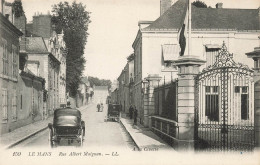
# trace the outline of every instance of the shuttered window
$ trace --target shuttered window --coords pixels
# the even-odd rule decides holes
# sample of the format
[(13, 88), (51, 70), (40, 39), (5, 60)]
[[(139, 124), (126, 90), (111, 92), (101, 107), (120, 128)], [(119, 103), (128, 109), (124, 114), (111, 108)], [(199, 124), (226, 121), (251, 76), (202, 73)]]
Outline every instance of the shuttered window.
[(7, 45), (7, 41), (3, 39), (2, 40), (3, 54), (2, 58), (3, 64), (2, 68), (3, 66), (3, 74), (8, 76), (8, 54)]
[(8, 94), (6, 89), (2, 89), (2, 115), (3, 113), (2, 118), (3, 121), (7, 121), (8, 117), (7, 111), (8, 109)]
[(15, 90), (12, 98), (12, 117), (13, 121), (16, 121), (17, 119), (17, 95)]
[(206, 67), (214, 65), (214, 64), (216, 61), (216, 56), (218, 55), (218, 51), (219, 51), (221, 47), (218, 45), (206, 45), (205, 50), (206, 48)]

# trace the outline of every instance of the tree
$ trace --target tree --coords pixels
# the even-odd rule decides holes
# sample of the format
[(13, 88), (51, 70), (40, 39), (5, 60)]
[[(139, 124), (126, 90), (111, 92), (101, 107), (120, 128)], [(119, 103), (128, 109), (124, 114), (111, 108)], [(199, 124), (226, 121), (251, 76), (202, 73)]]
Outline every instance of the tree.
[(195, 0), (197, 1), (192, 2), (192, 6), (193, 5), (199, 8), (207, 8), (207, 5), (203, 2), (199, 0)]
[(52, 17), (52, 22), (55, 26), (57, 33), (61, 33), (62, 29), (64, 32), (64, 40), (66, 44), (67, 50), (67, 54), (66, 65), (67, 63), (66, 72), (66, 87), (71, 96), (76, 96), (78, 88), (84, 67), (86, 61), (83, 55), (84, 53), (85, 46), (87, 42), (88, 32), (88, 26), (90, 22), (90, 12), (86, 11), (86, 7), (81, 3), (77, 3), (75, 0), (71, 5), (67, 2), (60, 2), (59, 4), (55, 4), (52, 11), (54, 15)]
[(12, 3), (12, 7), (14, 12), (15, 17), (19, 17), (23, 15), (24, 13), (24, 12), (21, 0), (16, 0)]
[(111, 88), (111, 84), (112, 84), (111, 80), (100, 79), (96, 77), (92, 77), (90, 76), (89, 75), (88, 80), (90, 83), (91, 87), (93, 87), (93, 85), (98, 86), (108, 86), (108, 89)]

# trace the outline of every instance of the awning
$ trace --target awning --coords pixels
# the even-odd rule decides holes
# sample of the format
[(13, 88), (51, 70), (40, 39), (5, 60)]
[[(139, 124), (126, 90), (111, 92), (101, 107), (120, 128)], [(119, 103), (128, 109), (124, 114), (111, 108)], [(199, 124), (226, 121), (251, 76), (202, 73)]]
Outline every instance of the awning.
[(209, 44), (205, 45), (207, 49), (221, 49), (221, 45), (215, 44)]
[(162, 45), (162, 56), (164, 61), (170, 61), (177, 60), (179, 55), (179, 46), (175, 44), (164, 44), (166, 45)]

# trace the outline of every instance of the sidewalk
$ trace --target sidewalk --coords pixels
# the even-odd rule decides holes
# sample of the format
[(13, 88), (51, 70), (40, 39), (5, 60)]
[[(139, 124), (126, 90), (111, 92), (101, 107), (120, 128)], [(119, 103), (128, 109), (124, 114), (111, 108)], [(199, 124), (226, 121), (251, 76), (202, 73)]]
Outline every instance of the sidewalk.
[[(48, 123), (52, 123), (53, 117), (51, 116), (45, 120), (41, 120), (30, 124), (16, 129), (13, 131), (9, 133), (4, 134), (0, 136), (0, 144), (1, 144), (0, 148), (6, 149), (10, 148), (15, 145), (21, 142), (38, 133), (48, 128)], [(93, 103), (89, 103), (89, 104), (76, 109), (78, 109), (81, 110), (86, 108), (86, 107), (91, 105)]]
[(176, 152), (172, 147), (167, 144), (150, 130), (149, 128), (145, 128), (145, 127), (138, 123), (137, 125), (133, 126), (133, 120), (130, 120), (129, 117), (122, 117), (126, 115), (122, 115), (120, 120), (121, 123), (125, 128), (129, 134), (136, 144), (139, 149), (139, 150), (144, 151), (153, 150), (166, 151), (164, 150)]

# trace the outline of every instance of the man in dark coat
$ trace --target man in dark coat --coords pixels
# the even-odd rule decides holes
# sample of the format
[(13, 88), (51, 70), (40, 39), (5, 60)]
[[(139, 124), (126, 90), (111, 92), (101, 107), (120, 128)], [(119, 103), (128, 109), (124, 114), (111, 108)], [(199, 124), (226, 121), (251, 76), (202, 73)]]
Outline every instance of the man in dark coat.
[(134, 120), (134, 125), (137, 125), (137, 120), (138, 112), (135, 106), (133, 114)]
[(100, 110), (100, 104), (97, 104), (98, 113)]
[(133, 114), (134, 108), (133, 109), (132, 104), (129, 109), (129, 115), (131, 120), (133, 118)]

